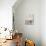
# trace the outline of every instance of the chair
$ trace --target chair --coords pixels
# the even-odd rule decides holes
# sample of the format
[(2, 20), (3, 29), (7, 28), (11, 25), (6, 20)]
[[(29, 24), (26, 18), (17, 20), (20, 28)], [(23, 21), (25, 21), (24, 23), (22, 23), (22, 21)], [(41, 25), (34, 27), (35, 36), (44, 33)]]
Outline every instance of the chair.
[(14, 35), (16, 46), (21, 46), (22, 44), (22, 33), (15, 33), (15, 37)]
[(25, 46), (35, 46), (35, 43), (31, 40), (26, 40), (25, 42)]

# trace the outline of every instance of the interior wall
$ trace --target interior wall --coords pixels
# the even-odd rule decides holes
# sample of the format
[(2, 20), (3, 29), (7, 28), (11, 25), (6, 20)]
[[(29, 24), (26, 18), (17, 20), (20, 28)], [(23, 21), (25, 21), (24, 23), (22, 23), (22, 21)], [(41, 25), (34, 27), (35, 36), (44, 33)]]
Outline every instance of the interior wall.
[[(36, 46), (41, 46), (41, 33), (40, 35), (41, 30), (40, 27), (41, 29), (40, 22), (41, 10), (41, 0), (23, 0), (23, 2), (15, 9), (14, 7), (14, 15), (15, 19), (14, 17), (15, 21), (15, 29), (19, 30), (18, 31), (18, 32), (22, 32), (25, 39), (26, 38), (31, 39), (35, 41)], [(34, 24), (32, 25), (26, 25), (25, 22), (25, 18), (27, 17), (31, 17), (29, 16), (33, 14), (34, 16)], [(15, 6), (15, 5), (14, 4), (14, 6)]]
[(7, 27), (8, 29), (12, 29), (12, 8), (13, 4), (17, 1), (15, 0), (0, 0), (0, 27)]
[(42, 0), (41, 3), (42, 4), (41, 7), (41, 38), (42, 46), (46, 46), (46, 0)]

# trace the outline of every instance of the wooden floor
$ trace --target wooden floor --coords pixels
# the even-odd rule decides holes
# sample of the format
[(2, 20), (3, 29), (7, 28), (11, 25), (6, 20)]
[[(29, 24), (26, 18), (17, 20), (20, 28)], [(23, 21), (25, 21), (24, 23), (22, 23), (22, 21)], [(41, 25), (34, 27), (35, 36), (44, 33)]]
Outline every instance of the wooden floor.
[(15, 39), (11, 40), (6, 40), (6, 42), (2, 43), (0, 46), (16, 46), (15, 43)]

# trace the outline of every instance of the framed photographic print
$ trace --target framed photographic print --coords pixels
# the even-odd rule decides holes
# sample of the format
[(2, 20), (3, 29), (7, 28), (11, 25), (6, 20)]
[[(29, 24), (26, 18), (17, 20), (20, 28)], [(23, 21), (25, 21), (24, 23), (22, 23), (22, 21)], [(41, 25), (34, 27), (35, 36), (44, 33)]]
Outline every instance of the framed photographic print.
[(26, 18), (25, 23), (27, 25), (33, 25), (34, 23), (34, 16), (32, 14), (31, 16)]

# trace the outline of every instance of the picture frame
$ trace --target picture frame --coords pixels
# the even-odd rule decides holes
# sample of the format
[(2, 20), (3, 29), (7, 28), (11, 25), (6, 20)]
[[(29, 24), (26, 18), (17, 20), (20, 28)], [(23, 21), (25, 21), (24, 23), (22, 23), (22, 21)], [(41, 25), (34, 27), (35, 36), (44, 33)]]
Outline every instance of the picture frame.
[(33, 25), (34, 23), (34, 16), (32, 14), (31, 16), (26, 18), (25, 20), (25, 24), (28, 25)]

